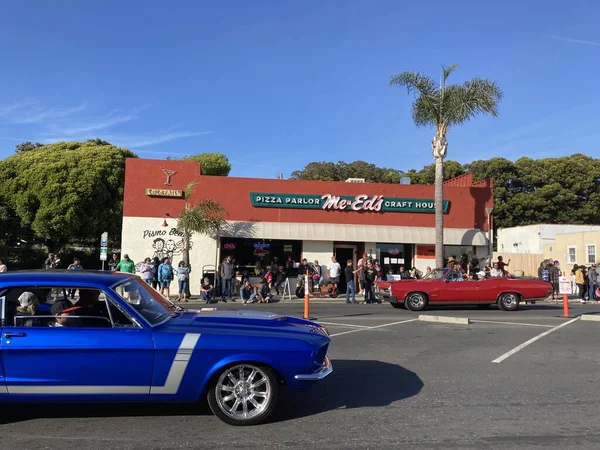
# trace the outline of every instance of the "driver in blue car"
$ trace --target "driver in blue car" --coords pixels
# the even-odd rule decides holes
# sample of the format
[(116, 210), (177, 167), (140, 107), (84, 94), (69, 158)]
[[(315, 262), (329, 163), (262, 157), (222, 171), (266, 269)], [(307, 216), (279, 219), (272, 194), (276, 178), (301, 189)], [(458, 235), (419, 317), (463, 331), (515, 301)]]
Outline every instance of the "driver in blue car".
[(108, 314), (105, 308), (99, 301), (99, 291), (91, 289), (80, 289), (79, 294), (80, 298), (76, 304), (56, 313), (62, 317), (67, 316), (74, 316), (78, 318), (65, 321), (61, 321), (63, 325), (70, 326), (95, 327), (111, 327), (110, 321), (104, 320), (108, 318)]

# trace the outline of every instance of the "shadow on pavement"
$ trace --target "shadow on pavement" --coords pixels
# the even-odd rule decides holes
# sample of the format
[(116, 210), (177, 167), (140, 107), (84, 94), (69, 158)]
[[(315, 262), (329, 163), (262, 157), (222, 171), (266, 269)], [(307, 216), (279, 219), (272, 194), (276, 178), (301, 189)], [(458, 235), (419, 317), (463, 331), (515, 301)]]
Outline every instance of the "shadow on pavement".
[(11, 404), (0, 417), (0, 425), (15, 423), (37, 419), (56, 419), (119, 417), (179, 416), (202, 415), (213, 415), (205, 401), (198, 404), (156, 404), (112, 403), (108, 404), (98, 403), (81, 404), (77, 403), (65, 403), (45, 404), (29, 403)]
[(271, 422), (292, 420), (317, 414), (336, 409), (350, 409), (366, 407), (383, 407), (416, 395), (420, 392), (424, 384), (417, 374), (399, 365), (373, 360), (332, 360), (334, 371), (329, 377), (317, 383), (304, 393), (283, 396), (279, 409)]
[[(302, 394), (288, 394), (282, 391), (278, 411), (267, 421), (272, 423), (305, 417), (340, 408), (350, 409), (354, 408), (386, 406), (398, 401), (417, 395), (423, 387), (423, 383), (416, 374), (398, 365), (371, 360), (332, 360), (334, 372)], [(213, 415), (205, 401), (195, 404), (79, 404), (75, 403), (53, 404), (42, 404), (28, 403), (5, 405), (4, 412), (0, 417), (0, 425), (39, 419), (123, 417), (196, 416)]]

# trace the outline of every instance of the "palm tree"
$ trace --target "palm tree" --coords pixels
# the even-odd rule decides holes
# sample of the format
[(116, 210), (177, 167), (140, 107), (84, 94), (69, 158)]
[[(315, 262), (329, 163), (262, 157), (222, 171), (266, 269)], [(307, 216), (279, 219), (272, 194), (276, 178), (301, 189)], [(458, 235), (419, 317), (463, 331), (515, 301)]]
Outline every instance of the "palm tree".
[(481, 114), (488, 114), (496, 117), (498, 113), (498, 104), (502, 97), (502, 92), (495, 82), (481, 78), (474, 78), (462, 84), (447, 84), (448, 77), (459, 65), (443, 67), (441, 81), (438, 85), (434, 80), (421, 73), (408, 71), (392, 76), (389, 85), (404, 87), (410, 93), (414, 93), (416, 98), (412, 105), (412, 115), (414, 123), (418, 126), (434, 126), (436, 130), (431, 146), (435, 162), (435, 241), (436, 267), (442, 267), (444, 263), (443, 248), (443, 162), (446, 155), (448, 145), (446, 135), (450, 127), (462, 124)]
[(184, 192), (185, 206), (178, 220), (177, 227), (183, 234), (183, 249), (182, 260), (189, 266), (190, 258), (189, 254), (190, 248), (190, 239), (193, 233), (197, 233), (207, 235), (211, 235), (217, 232), (226, 222), (224, 218), (228, 212), (218, 203), (211, 199), (203, 199), (193, 206), (189, 205), (189, 200), (197, 183), (190, 183), (186, 188)]

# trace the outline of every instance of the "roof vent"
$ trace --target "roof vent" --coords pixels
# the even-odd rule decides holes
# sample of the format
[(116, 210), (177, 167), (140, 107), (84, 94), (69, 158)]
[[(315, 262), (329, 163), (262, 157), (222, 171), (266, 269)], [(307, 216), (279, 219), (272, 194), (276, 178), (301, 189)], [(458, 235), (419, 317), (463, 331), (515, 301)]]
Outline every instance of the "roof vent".
[(365, 179), (363, 178), (349, 178), (344, 182), (351, 183), (365, 183)]

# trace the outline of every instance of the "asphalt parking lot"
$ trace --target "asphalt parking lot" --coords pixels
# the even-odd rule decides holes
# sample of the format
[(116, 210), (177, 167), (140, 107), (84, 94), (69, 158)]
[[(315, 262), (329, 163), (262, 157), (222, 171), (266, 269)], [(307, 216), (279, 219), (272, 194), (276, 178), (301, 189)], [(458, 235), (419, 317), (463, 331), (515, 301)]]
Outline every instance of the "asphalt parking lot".
[[(518, 312), (507, 313), (496, 309), (444, 308), (429, 310), (424, 314), (471, 318), (469, 325), (421, 322), (418, 314), (386, 305), (354, 305), (317, 303), (311, 306), (311, 315), (327, 327), (333, 339), (329, 353), (335, 372), (305, 394), (285, 397), (281, 408), (269, 423), (253, 427), (236, 428), (224, 424), (210, 414), (206, 406), (157, 405), (46, 406), (30, 405), (5, 405), (0, 420), (0, 449), (63, 449), (165, 449), (198, 448), (208, 449), (251, 448), (295, 449), (306, 448), (331, 449), (526, 449), (531, 448), (600, 449), (600, 374), (598, 341), (600, 322), (585, 322), (577, 319), (581, 313), (600, 313), (600, 305), (571, 305), (571, 318), (562, 318), (562, 306), (548, 304), (528, 305)], [(218, 304), (219, 308), (253, 308), (298, 316), (302, 315), (302, 303), (297, 301), (270, 305)]]

